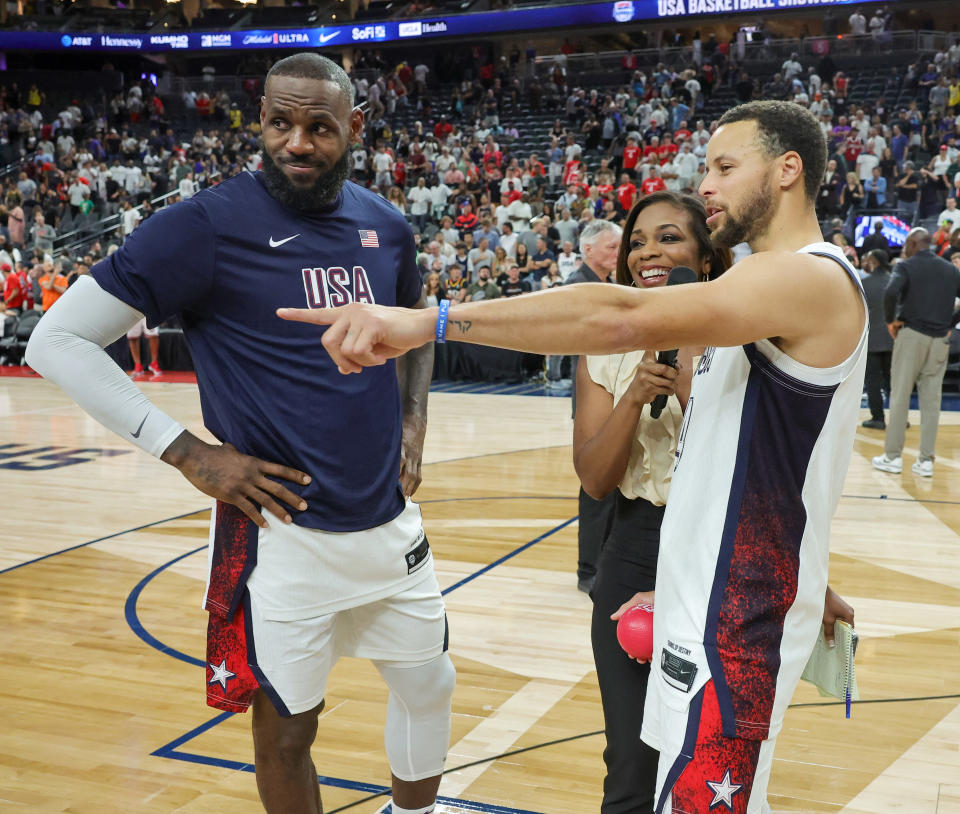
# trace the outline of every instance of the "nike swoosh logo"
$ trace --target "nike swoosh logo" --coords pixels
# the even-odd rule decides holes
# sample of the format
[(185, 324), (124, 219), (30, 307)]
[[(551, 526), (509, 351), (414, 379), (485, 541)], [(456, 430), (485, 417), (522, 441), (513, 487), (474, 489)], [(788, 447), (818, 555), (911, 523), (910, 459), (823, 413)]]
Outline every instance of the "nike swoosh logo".
[(135, 432), (130, 435), (135, 439), (139, 438), (142, 429), (149, 415), (149, 410), (148, 412)]
[(336, 31), (329, 34), (320, 34), (319, 37), (320, 43), (325, 43), (331, 40), (339, 35), (340, 31)]
[(276, 241), (271, 236), (268, 241), (270, 247), (275, 248), (281, 246), (286, 243), (300, 236), (299, 232), (298, 234)]

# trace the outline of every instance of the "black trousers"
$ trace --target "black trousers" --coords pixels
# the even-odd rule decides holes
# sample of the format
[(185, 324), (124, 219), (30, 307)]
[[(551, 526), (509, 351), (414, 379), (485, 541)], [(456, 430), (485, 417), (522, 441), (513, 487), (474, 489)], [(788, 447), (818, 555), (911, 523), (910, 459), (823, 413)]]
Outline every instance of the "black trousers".
[(579, 522), (578, 529), (578, 557), (577, 574), (578, 580), (587, 580), (595, 577), (601, 550), (611, 528), (616, 491), (599, 501), (592, 499), (581, 487), (578, 499)]
[(880, 351), (878, 352), (868, 352), (867, 357), (865, 375), (865, 387), (868, 398), (868, 403), (872, 420), (884, 421), (883, 399), (881, 390), (885, 390), (889, 396), (890, 391), (892, 351)]
[(650, 671), (650, 664), (642, 665), (627, 656), (617, 641), (616, 624), (609, 616), (637, 592), (654, 590), (660, 526), (664, 507), (656, 507), (644, 500), (628, 500), (615, 490), (615, 508), (613, 526), (601, 553), (596, 581), (591, 594), (594, 603), (591, 630), (592, 644), (604, 715), (606, 744), (603, 757), (607, 768), (600, 814), (653, 814), (657, 767), (659, 753), (640, 740), (645, 698)]

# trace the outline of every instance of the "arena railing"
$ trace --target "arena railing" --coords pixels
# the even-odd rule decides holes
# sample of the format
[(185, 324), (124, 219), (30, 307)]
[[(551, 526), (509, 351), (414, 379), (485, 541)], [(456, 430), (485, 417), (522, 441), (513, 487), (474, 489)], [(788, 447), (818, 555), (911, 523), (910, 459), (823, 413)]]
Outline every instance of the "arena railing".
[[(72, 252), (77, 248), (88, 245), (112, 234), (122, 225), (122, 211), (121, 211), (66, 233), (57, 236), (54, 240), (53, 256), (57, 257), (65, 250)], [(163, 208), (169, 200), (179, 194), (179, 188), (175, 188), (149, 201), (154, 210)], [(216, 172), (210, 176), (212, 180), (218, 178), (222, 173)], [(142, 211), (143, 203), (133, 208)]]

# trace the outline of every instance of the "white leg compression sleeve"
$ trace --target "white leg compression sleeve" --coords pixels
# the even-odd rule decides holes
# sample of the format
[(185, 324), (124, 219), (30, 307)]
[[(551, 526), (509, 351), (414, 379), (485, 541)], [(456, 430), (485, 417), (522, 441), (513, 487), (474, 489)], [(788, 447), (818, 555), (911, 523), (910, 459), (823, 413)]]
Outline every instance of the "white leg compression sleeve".
[(456, 673), (448, 654), (444, 653), (427, 663), (409, 666), (400, 662), (373, 662), (390, 689), (385, 729), (385, 746), (392, 773), (399, 779), (411, 782), (435, 776), (442, 773), (449, 745), (451, 705)]

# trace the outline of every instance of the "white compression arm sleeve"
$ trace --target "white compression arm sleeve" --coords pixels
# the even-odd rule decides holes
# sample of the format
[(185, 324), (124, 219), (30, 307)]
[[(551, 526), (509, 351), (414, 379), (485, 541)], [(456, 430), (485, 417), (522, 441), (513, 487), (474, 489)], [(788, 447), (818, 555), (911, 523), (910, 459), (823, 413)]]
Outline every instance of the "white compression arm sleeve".
[(40, 320), (30, 339), (26, 354), (27, 363), (45, 378), (59, 386), (87, 412), (107, 428), (158, 458), (170, 444), (184, 431), (183, 427), (152, 404), (105, 351), (105, 347), (124, 334), (143, 317), (141, 313), (102, 289), (93, 278), (85, 275), (81, 277)]

